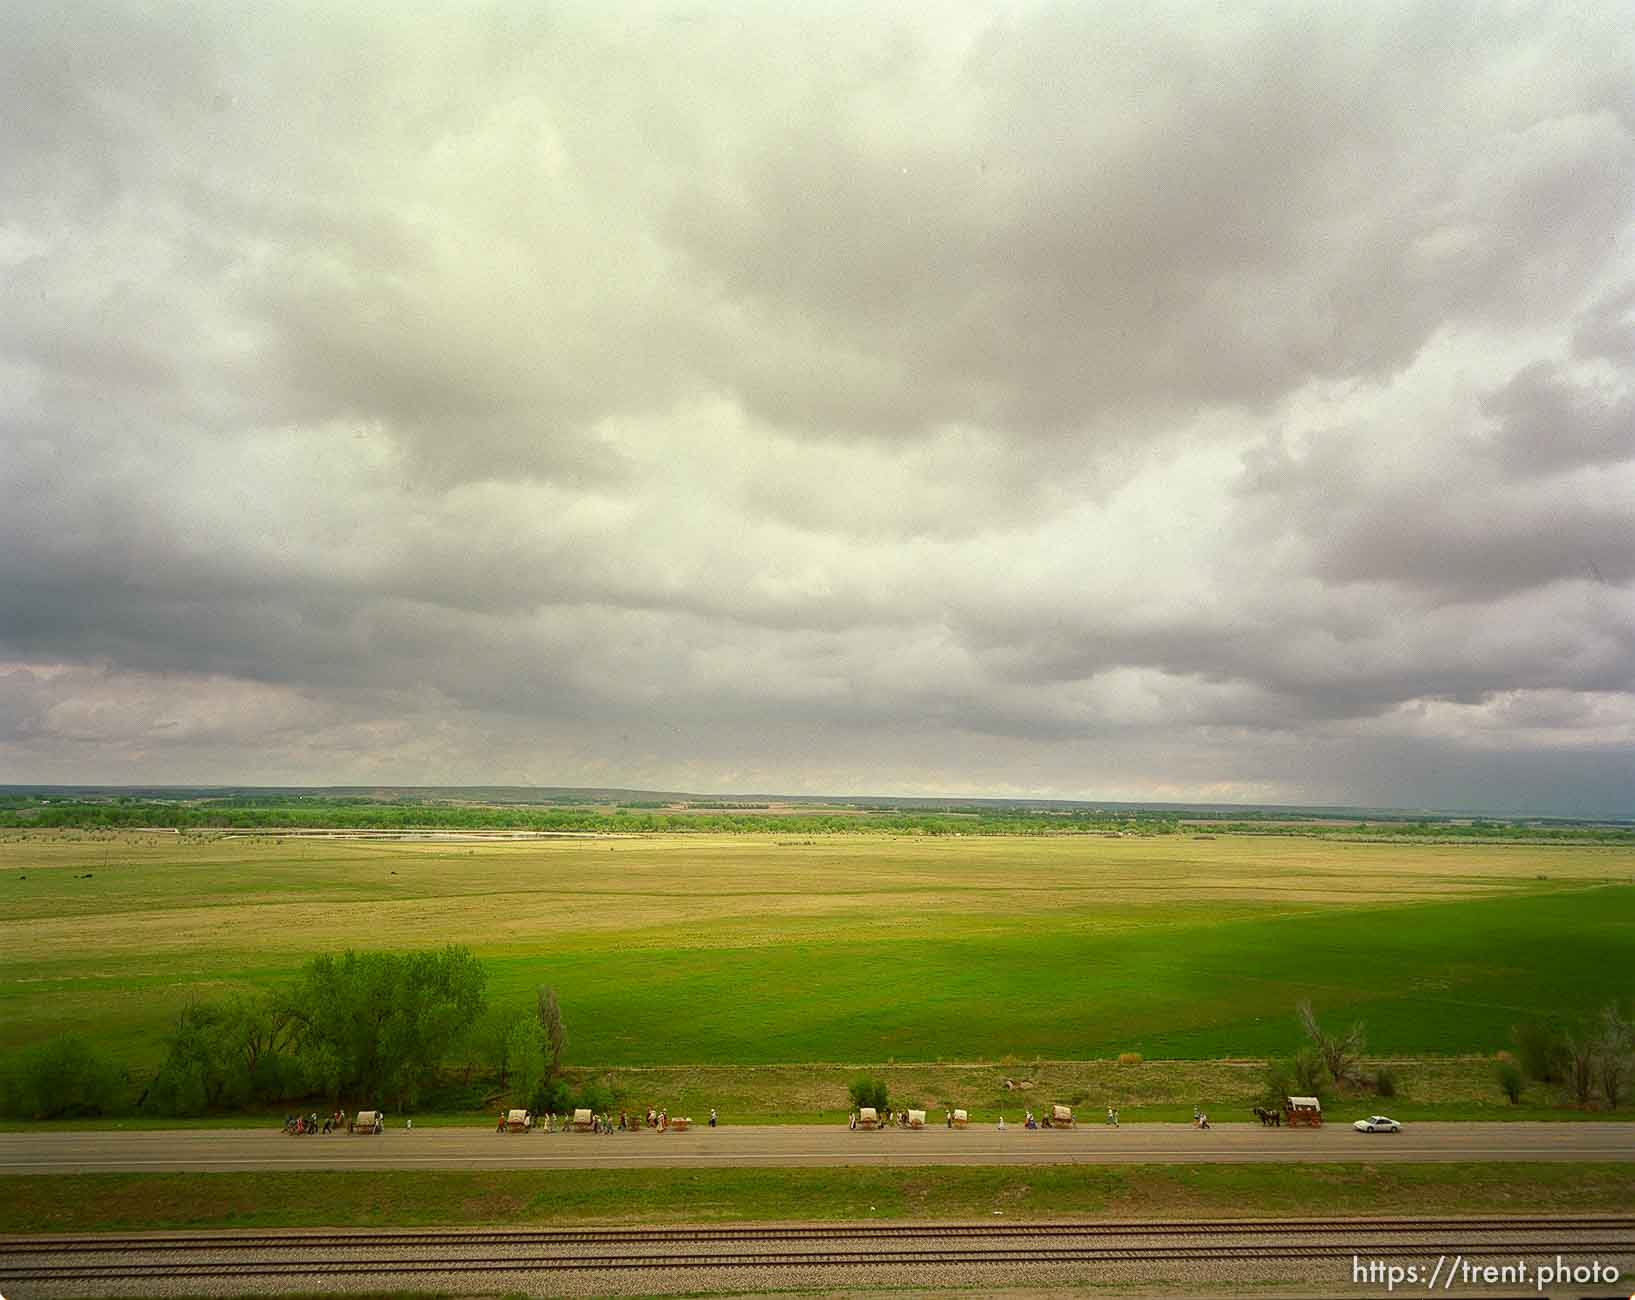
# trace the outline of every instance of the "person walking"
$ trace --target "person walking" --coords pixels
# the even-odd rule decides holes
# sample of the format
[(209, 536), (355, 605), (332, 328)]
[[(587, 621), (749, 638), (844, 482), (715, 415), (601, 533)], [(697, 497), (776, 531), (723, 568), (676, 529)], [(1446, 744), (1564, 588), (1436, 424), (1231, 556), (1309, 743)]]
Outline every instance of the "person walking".
[(716, 1109), (712, 1106), (709, 1116), (709, 1127), (713, 1128), (717, 1126), (718, 1118)]

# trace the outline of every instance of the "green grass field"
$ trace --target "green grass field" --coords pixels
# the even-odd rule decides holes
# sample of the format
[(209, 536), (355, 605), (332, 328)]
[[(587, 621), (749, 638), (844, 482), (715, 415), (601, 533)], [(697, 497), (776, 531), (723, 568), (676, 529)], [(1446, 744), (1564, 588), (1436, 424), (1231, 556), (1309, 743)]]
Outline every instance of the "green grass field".
[(1084, 1215), (1103, 1217), (1226, 1217), (1515, 1213), (1622, 1212), (1635, 1196), (1635, 1167), (1625, 1164), (1436, 1164), (966, 1167), (516, 1171), (338, 1171), (0, 1176), (0, 1222), (16, 1233), (225, 1228), (473, 1226), (685, 1221), (971, 1219), (1002, 1213), (1014, 1221)]
[(286, 979), (312, 954), (344, 948), (471, 944), (491, 970), (490, 1000), (525, 1003), (541, 981), (557, 986), (569, 1027), (568, 1061), (581, 1066), (1087, 1059), (1133, 1049), (1151, 1058), (1209, 1059), (1286, 1053), (1295, 1043), (1291, 1006), (1309, 996), (1328, 1020), (1366, 1019), (1371, 1051), (1391, 1055), (1492, 1053), (1519, 1019), (1591, 1012), (1635, 984), (1635, 853), (1623, 848), (1345, 843), (1243, 836), (912, 838), (846, 835), (793, 843), (774, 836), (669, 836), (464, 845), (66, 832), (0, 835), (0, 1050), (77, 1028), (134, 1066), (155, 1062), (167, 1022), (187, 999)]

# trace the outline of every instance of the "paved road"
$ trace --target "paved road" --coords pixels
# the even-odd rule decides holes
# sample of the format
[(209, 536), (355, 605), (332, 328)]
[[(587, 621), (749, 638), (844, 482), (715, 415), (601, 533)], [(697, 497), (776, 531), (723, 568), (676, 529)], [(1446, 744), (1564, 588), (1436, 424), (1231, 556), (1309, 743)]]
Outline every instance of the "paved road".
[(271, 1130), (108, 1131), (0, 1133), (0, 1174), (160, 1170), (502, 1168), (986, 1165), (1082, 1163), (1194, 1163), (1484, 1161), (1635, 1161), (1635, 1123), (1430, 1123), (1411, 1125), (1398, 1135), (1356, 1133), (1347, 1126), (1292, 1130), (1226, 1123), (1204, 1133), (1182, 1125), (1085, 1126), (1072, 1131), (1007, 1129), (852, 1132), (840, 1126), (721, 1127), (679, 1133), (502, 1135), (480, 1128), (391, 1129), (379, 1136), (290, 1137)]

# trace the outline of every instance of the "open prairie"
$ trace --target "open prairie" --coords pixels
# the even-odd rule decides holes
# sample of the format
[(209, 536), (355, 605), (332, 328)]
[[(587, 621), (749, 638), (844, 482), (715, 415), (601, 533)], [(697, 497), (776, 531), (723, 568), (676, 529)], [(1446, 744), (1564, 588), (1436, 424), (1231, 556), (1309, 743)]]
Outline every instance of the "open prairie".
[(571, 1064), (617, 1066), (1095, 1058), (1128, 1050), (1163, 1059), (1257, 1056), (1290, 1050), (1294, 1001), (1310, 996), (1326, 1019), (1367, 1019), (1371, 1052), (1402, 1055), (1493, 1052), (1517, 1020), (1587, 1011), (1630, 991), (1635, 938), (1635, 855), (1623, 848), (1329, 842), (1293, 837), (1106, 837), (668, 836), (467, 844), (55, 832), (0, 837), (0, 1048), (79, 1028), (132, 1064), (156, 1061), (167, 1022), (185, 1000), (281, 980), (323, 950), (470, 944), (489, 966), (491, 1000), (524, 1002), (541, 981), (556, 985), (567, 1017)]

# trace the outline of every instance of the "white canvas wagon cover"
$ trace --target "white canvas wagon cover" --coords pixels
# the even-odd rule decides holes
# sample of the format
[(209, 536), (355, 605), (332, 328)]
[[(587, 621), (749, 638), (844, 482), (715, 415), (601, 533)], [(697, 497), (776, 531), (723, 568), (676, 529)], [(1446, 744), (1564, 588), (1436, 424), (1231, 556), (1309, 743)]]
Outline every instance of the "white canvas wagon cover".
[(912, 1128), (925, 1126), (926, 1114), (924, 1110), (908, 1109), (907, 1120), (908, 1126)]
[(384, 1113), (371, 1110), (358, 1111), (354, 1124), (354, 1130), (367, 1129), (372, 1129), (379, 1124), (383, 1125)]
[(1320, 1111), (1322, 1106), (1318, 1097), (1302, 1096), (1288, 1096), (1287, 1101), (1290, 1108), (1294, 1109)]
[(509, 1110), (507, 1117), (507, 1126), (513, 1128), (526, 1128), (531, 1126), (532, 1116), (524, 1109), (514, 1109)]
[(1073, 1117), (1073, 1113), (1070, 1107), (1056, 1103), (1052, 1108), (1052, 1118), (1053, 1122), (1070, 1122)]
[(593, 1120), (592, 1111), (588, 1108), (578, 1108), (574, 1111), (572, 1123), (575, 1128), (588, 1128), (592, 1126)]

